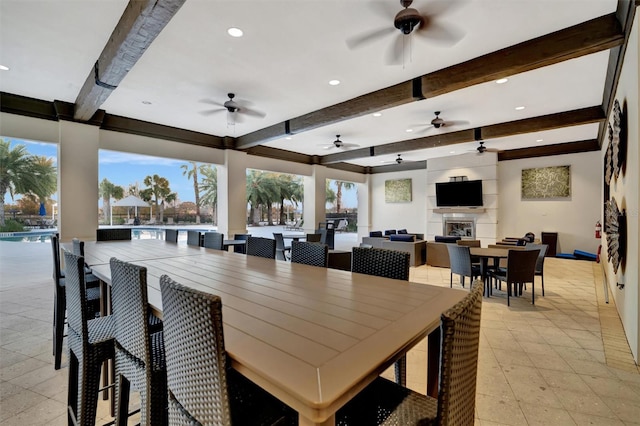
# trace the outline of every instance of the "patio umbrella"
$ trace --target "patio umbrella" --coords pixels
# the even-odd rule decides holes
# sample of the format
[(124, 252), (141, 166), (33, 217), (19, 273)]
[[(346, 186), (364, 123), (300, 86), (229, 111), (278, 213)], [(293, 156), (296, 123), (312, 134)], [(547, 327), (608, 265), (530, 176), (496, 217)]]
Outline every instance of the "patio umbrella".
[(40, 204), (39, 211), (39, 215), (42, 216), (46, 216), (46, 209), (45, 204), (41, 202)]
[(138, 217), (137, 210), (138, 207), (147, 207), (151, 208), (151, 205), (145, 201), (134, 195), (130, 195), (120, 200), (119, 200), (112, 204), (113, 207), (135, 207), (135, 217)]

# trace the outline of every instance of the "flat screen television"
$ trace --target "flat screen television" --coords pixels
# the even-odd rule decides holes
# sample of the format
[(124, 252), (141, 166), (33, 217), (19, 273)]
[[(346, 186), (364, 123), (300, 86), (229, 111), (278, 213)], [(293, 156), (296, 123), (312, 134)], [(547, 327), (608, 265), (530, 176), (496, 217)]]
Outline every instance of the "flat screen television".
[(474, 207), (483, 206), (483, 201), (482, 180), (472, 180), (470, 181), (442, 182), (436, 184), (436, 205), (439, 207)]

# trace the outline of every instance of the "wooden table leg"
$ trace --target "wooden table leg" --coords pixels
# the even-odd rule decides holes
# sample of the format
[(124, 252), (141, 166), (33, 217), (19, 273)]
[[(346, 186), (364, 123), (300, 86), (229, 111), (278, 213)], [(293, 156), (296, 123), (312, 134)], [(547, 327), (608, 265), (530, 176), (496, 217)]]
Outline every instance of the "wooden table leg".
[(441, 331), (439, 326), (438, 328), (431, 332), (428, 337), (427, 356), (427, 382), (426, 395), (438, 399), (439, 381), (440, 351), (441, 345)]

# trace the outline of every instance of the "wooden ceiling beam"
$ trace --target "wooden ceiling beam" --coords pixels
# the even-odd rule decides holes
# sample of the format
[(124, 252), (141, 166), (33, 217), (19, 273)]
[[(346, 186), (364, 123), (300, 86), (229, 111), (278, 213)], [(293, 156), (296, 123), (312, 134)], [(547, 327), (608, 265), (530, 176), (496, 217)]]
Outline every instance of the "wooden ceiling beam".
[(595, 139), (588, 140), (550, 145), (502, 151), (498, 153), (498, 161), (503, 161), (548, 156), (554, 156), (558, 155), (580, 153), (584, 152), (597, 151), (600, 149), (599, 142)]
[(291, 134), (299, 133), (365, 115), (374, 112), (447, 93), (514, 74), (532, 70), (618, 46), (624, 42), (624, 31), (614, 12), (592, 20), (499, 50), (459, 64), (424, 75), (418, 78), (372, 92), (347, 101), (312, 112), (238, 138), (236, 148), (243, 150)]
[(123, 79), (158, 35), (180, 8), (186, 0), (130, 0), (125, 10), (102, 52), (92, 68), (75, 102), (74, 120), (88, 122)]
[(362, 158), (430, 148), (455, 144), (472, 142), (478, 139), (476, 134), (478, 128), (482, 139), (492, 139), (506, 137), (531, 132), (549, 130), (586, 124), (596, 123), (605, 120), (604, 112), (600, 106), (594, 106), (581, 109), (535, 117), (471, 129), (418, 138), (377, 146), (341, 152), (320, 157), (320, 164), (326, 165), (338, 162), (342, 162)]

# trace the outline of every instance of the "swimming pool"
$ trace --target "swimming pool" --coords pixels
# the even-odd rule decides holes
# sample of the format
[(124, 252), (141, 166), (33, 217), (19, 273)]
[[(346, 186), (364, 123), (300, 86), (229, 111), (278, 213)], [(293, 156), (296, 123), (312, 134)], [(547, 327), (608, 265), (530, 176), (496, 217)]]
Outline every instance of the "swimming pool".
[[(21, 232), (16, 232), (0, 233), (0, 241), (37, 243), (49, 243), (51, 239), (51, 235), (57, 232), (57, 229), (50, 229), (46, 230), (36, 230)], [(165, 228), (137, 227), (132, 229), (132, 239), (164, 239), (165, 232)], [(216, 230), (214, 229), (207, 229), (201, 228), (199, 229), (190, 228), (186, 229), (179, 229), (179, 240), (186, 240), (187, 236), (186, 230), (191, 230), (203, 232)]]

